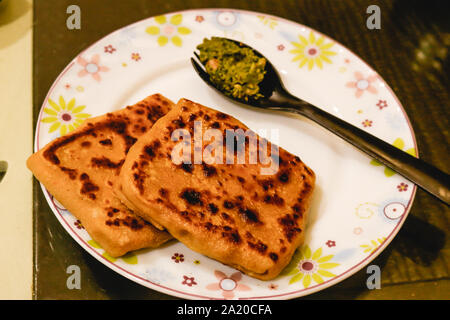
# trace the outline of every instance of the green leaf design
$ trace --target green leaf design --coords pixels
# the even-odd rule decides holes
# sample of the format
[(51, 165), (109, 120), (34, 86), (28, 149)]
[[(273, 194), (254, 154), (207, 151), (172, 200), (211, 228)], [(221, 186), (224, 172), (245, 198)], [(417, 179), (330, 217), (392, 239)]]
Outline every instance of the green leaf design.
[[(132, 252), (130, 252), (120, 257), (125, 263), (134, 265), (138, 263), (138, 259), (137, 255)], [(94, 248), (99, 249), (104, 249), (94, 240), (92, 239), (87, 241), (88, 244)], [(117, 258), (115, 258), (110, 255), (105, 251), (101, 255), (111, 262), (113, 262), (117, 261)]]
[(339, 263), (321, 263), (320, 265), (319, 263), (319, 268), (324, 269), (331, 269), (336, 267), (340, 265)]
[(51, 123), (56, 121), (59, 119), (56, 117), (45, 117), (47, 118), (43, 118), (41, 121), (41, 122), (46, 123)]
[(298, 272), (297, 265), (301, 257), (300, 250), (297, 250), (294, 254), (291, 260), (281, 273), (281, 275), (285, 275), (288, 276), (293, 275)]
[(366, 253), (374, 251), (377, 248), (386, 240), (386, 237), (381, 237), (383, 238), (378, 238), (375, 240), (371, 240), (369, 244), (363, 244), (359, 246), (363, 249), (364, 249), (363, 252)]
[(62, 95), (59, 97), (59, 103), (60, 107), (64, 110), (66, 109), (66, 103)]
[(381, 164), (378, 160), (372, 159), (374, 160), (371, 160), (370, 164), (376, 166), (382, 166), (382, 162)]
[(167, 44), (168, 40), (169, 39), (165, 36), (159, 36), (157, 40), (157, 41), (159, 45), (159, 46), (163, 46)]
[(326, 270), (320, 269), (316, 272), (319, 274), (325, 277), (335, 277), (336, 275)]
[(151, 35), (155, 35), (159, 34), (160, 30), (160, 28), (156, 26), (151, 26), (147, 28), (146, 27), (146, 32)]
[(75, 105), (75, 98), (72, 98), (67, 105), (67, 110), (70, 110), (68, 111), (72, 110), (72, 109)]
[(333, 257), (333, 255), (330, 255), (322, 257), (317, 260), (318, 263), (323, 263), (328, 261), (332, 259)]
[(321, 257), (322, 253), (322, 249), (321, 247), (319, 248), (313, 253), (312, 258), (314, 260), (316, 260)]
[(302, 246), (301, 249), (302, 256), (307, 259), (310, 259), (311, 257), (311, 250), (309, 246), (305, 244), (305, 245)]
[(60, 111), (61, 109), (59, 105), (51, 99), (49, 97), (48, 102), (56, 111)]
[(55, 122), (49, 129), (49, 133), (51, 133), (57, 130), (60, 126), (60, 122)]
[(189, 28), (185, 27), (179, 27), (178, 30), (179, 33), (183, 35), (186, 35), (191, 33), (191, 30)]
[(163, 24), (167, 22), (167, 21), (166, 17), (162, 15), (163, 16), (158, 16), (154, 18), (157, 23), (159, 24)]
[(49, 108), (44, 108), (44, 112), (50, 115), (52, 115), (56, 116), (58, 113), (55, 111)]
[(391, 169), (387, 167), (385, 167), (384, 172), (384, 173), (386, 177), (390, 177), (396, 174), (396, 172)]
[(303, 273), (298, 273), (298, 274), (291, 278), (289, 282), (289, 284), (292, 284), (301, 280), (303, 276)]
[(308, 288), (311, 283), (311, 275), (307, 274), (303, 279), (303, 284), (304, 288)]
[(173, 15), (170, 19), (170, 23), (174, 25), (178, 25), (181, 24), (182, 20), (182, 14), (177, 14)]
[(121, 258), (125, 263), (133, 265), (138, 263), (138, 259), (136, 255), (133, 253), (127, 253), (127, 254), (121, 257)]
[(173, 36), (171, 39), (172, 43), (176, 46), (181, 47), (182, 45), (182, 39), (178, 36)]
[(78, 113), (82, 111), (87, 107), (83, 105), (81, 106), (79, 106), (73, 109), (72, 111), (74, 114)]
[(404, 143), (403, 139), (399, 138), (398, 138), (393, 142), (393, 146), (395, 146), (397, 148), (402, 150), (404, 147)]
[(97, 249), (102, 249), (102, 248), (97, 242), (92, 239), (86, 242), (88, 243), (88, 244), (93, 247)]
[(406, 153), (407, 153), (415, 157), (417, 157), (415, 148), (411, 148), (407, 150), (406, 149)]
[(111, 256), (105, 251), (102, 255), (104, 257), (111, 262), (115, 262), (117, 259)]
[(323, 278), (322, 277), (321, 278), (319, 274), (315, 273), (316, 274), (312, 274), (312, 278), (315, 282), (319, 284), (324, 282)]

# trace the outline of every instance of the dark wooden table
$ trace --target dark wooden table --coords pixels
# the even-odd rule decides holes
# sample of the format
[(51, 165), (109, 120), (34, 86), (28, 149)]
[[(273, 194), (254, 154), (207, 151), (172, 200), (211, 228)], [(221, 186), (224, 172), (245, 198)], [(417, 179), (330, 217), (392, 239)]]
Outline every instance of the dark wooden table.
[[(372, 0), (276, 0), (224, 0), (220, 1), (190, 0), (34, 0), (34, 49), (33, 54), (34, 96), (34, 117), (35, 121), (46, 94), (54, 80), (71, 59), (93, 42), (118, 28), (144, 18), (184, 9), (207, 8), (233, 8), (250, 10), (274, 15), (307, 25), (327, 35), (346, 46), (371, 65), (391, 86), (406, 110), (416, 134), (420, 157), (450, 173), (449, 96), (449, 69), (450, 29), (448, 15), (442, 6), (442, 1), (388, 0), (384, 1)], [(381, 290), (368, 290), (365, 284), (367, 276), (365, 269), (335, 286), (303, 299), (450, 299), (449, 208), (422, 190), (418, 190), (411, 212), (400, 232), (388, 247), (373, 263), (382, 267)], [(93, 258), (72, 240), (53, 215), (36, 181), (34, 191), (34, 299), (170, 299), (174, 298), (140, 286), (115, 273)], [(67, 275), (66, 268), (73, 263), (80, 266), (83, 277), (82, 290), (68, 290), (66, 286)], [(82, 10), (82, 30), (66, 29), (67, 7), (76, 3)], [(367, 6), (377, 4), (381, 10), (381, 29), (369, 30), (366, 26)], [(50, 250), (50, 241), (54, 250)]]

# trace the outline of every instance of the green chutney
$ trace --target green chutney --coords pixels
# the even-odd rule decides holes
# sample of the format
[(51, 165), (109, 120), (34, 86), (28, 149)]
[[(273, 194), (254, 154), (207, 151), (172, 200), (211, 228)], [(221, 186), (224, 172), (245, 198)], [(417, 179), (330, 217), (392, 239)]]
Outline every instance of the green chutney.
[(226, 39), (215, 37), (210, 39), (204, 39), (203, 43), (197, 46), (199, 53), (200, 60), (205, 66), (206, 72), (209, 74), (211, 82), (213, 83), (226, 94), (233, 98), (246, 101), (259, 99), (263, 97), (259, 85), (264, 77), (265, 71), (266, 59), (256, 55), (251, 48), (241, 47), (234, 42)]

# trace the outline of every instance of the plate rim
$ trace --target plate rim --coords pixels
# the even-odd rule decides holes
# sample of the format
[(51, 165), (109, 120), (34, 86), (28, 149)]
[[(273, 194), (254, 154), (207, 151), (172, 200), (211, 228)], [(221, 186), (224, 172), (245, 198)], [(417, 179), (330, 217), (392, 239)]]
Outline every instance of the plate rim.
[[(115, 33), (161, 15), (171, 15), (183, 13), (220, 11), (241, 13), (255, 16), (260, 15), (278, 20), (297, 27), (302, 27), (315, 32), (323, 37), (336, 43), (347, 51), (368, 69), (375, 73), (398, 105), (406, 121), (413, 144), (416, 151), (416, 157), (419, 158), (419, 151), (413, 126), (405, 109), (397, 96), (390, 86), (378, 72), (357, 54), (341, 43), (333, 38), (313, 28), (298, 22), (274, 15), (262, 12), (240, 9), (219, 7), (217, 8), (210, 7), (208, 8), (188, 9), (168, 12), (143, 18), (114, 30), (95, 41), (77, 54), (58, 75), (50, 87), (41, 105), (37, 118), (37, 123), (35, 127), (34, 152), (39, 151), (39, 131), (42, 114), (49, 97), (60, 80), (64, 75), (75, 63), (76, 59), (98, 43), (109, 37)], [(389, 234), (383, 242), (372, 252), (358, 263), (345, 270), (344, 272), (328, 280), (310, 287), (285, 293), (263, 296), (241, 297), (237, 299), (242, 300), (273, 299), (293, 299), (309, 295), (329, 288), (350, 277), (361, 270), (385, 250), (395, 237), (402, 227), (412, 207), (417, 191), (417, 185), (413, 183), (412, 193), (405, 207), (405, 211), (393, 230)], [(50, 203), (54, 204), (52, 197), (43, 184), (39, 182), (40, 186), (50, 208), (64, 228), (78, 244), (92, 256), (107, 267), (111, 269), (130, 280), (150, 289), (158, 291), (175, 297), (191, 299), (199, 299), (222, 300), (222, 298), (218, 298), (185, 292), (180, 291), (174, 288), (166, 287), (143, 278), (115, 264), (104, 257), (97, 251), (89, 246), (72, 228), (65, 219), (57, 206), (51, 207)]]

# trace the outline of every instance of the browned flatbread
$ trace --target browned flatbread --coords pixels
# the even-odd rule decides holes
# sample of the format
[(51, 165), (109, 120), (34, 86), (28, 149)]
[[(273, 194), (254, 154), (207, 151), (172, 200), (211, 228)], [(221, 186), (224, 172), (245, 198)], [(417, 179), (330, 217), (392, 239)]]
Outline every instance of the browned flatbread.
[[(259, 162), (238, 164), (236, 153), (234, 164), (213, 164), (210, 160), (195, 164), (175, 164), (172, 155), (173, 151), (178, 149), (180, 141), (173, 141), (172, 134), (175, 129), (186, 129), (193, 136), (194, 121), (201, 121), (202, 131), (212, 128), (220, 130), (224, 133), (226, 129), (241, 129), (245, 132), (248, 128), (233, 117), (182, 98), (175, 107), (132, 146), (122, 167), (117, 191), (138, 209), (137, 213), (146, 220), (154, 222), (165, 228), (177, 239), (192, 249), (228, 265), (232, 266), (255, 278), (266, 280), (276, 277), (289, 262), (295, 250), (303, 241), (306, 215), (315, 183), (315, 174), (300, 159), (281, 148), (270, 156), (279, 156), (279, 169), (270, 175), (262, 174), (261, 168), (266, 166)], [(201, 147), (202, 152), (211, 144), (212, 140), (202, 142)], [(251, 153), (248, 139), (245, 146), (246, 157)], [(192, 143), (189, 150), (192, 154), (196, 151)], [(271, 150), (270, 142), (265, 150)], [(225, 160), (226, 147), (223, 151)]]
[(92, 238), (107, 252), (114, 257), (120, 256), (130, 251), (150, 247), (157, 247), (172, 238), (166, 231), (161, 231), (131, 212), (114, 194), (113, 187), (117, 182), (119, 175), (120, 169), (130, 148), (140, 136), (147, 132), (156, 121), (167, 113), (175, 104), (158, 93), (150, 96), (136, 104), (117, 111), (87, 120), (78, 129), (51, 142), (27, 159), (27, 166), (52, 195), (79, 220)]

